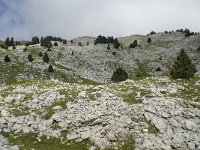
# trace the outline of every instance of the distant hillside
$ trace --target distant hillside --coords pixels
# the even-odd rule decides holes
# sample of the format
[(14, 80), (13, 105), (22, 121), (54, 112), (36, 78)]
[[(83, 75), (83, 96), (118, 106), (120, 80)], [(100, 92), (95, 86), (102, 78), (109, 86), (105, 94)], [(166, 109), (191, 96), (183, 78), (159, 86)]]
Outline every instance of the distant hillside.
[[(110, 45), (110, 49), (107, 50), (108, 44), (100, 44), (94, 45), (95, 37), (82, 37), (76, 38), (71, 41), (68, 41), (66, 45), (62, 43), (58, 42), (58, 46), (52, 46), (51, 51), (47, 51), (47, 48), (39, 46), (41, 44), (32, 45), (28, 46), (26, 52), (23, 53), (25, 46), (16, 46), (15, 51), (10, 46), (8, 50), (0, 49), (1, 58), (0, 59), (0, 64), (2, 72), (0, 80), (5, 82), (7, 80), (12, 81), (9, 79), (18, 80), (29, 78), (34, 79), (49, 79), (51, 78), (67, 82), (73, 82), (79, 78), (79, 77), (97, 82), (105, 83), (110, 81), (113, 71), (120, 67), (124, 69), (128, 72), (129, 78), (148, 76), (166, 75), (169, 74), (169, 69), (174, 59), (181, 48), (185, 49), (196, 66), (198, 71), (200, 71), (200, 52), (196, 50), (200, 45), (200, 35), (198, 34), (187, 37), (182, 33), (178, 32), (168, 33), (164, 32), (146, 36), (140, 35), (134, 35), (118, 38), (122, 47), (116, 50), (111, 43)], [(39, 56), (39, 52), (43, 53), (47, 52), (50, 58), (49, 64), (45, 63), (43, 62), (42, 57)], [(9, 63), (4, 63), (4, 57), (6, 54), (10, 56), (12, 61)], [(47, 70), (50, 63), (56, 71), (53, 73), (48, 73)], [(136, 39), (138, 46), (130, 49), (129, 46)], [(32, 54), (34, 61), (30, 63), (28, 60), (28, 54)], [(151, 43), (147, 43), (148, 38), (151, 38)], [(10, 72), (13, 72), (12, 76), (9, 75)], [(53, 40), (51, 43), (54, 44)]]

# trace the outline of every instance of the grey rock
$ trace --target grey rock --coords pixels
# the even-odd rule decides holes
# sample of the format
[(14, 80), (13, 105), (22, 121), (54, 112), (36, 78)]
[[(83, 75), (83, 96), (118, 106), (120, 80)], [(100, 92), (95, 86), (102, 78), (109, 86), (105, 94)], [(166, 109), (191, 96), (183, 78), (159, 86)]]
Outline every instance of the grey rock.
[(108, 140), (114, 142), (112, 141), (117, 141), (117, 139), (115, 135), (113, 134), (115, 133), (110, 132), (108, 135)]
[(191, 143), (188, 143), (189, 150), (195, 150), (195, 144), (190, 142)]
[(7, 117), (11, 116), (10, 112), (6, 110), (3, 109), (1, 112), (1, 116), (3, 117)]

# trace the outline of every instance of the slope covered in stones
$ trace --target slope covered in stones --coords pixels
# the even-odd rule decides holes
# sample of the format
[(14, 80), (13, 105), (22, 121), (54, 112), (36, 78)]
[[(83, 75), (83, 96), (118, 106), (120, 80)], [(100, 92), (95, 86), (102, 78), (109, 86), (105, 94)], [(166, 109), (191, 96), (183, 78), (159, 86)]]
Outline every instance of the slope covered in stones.
[[(70, 83), (65, 83), (57, 81), (36, 81), (32, 80), (22, 81), (16, 84), (0, 86), (0, 110), (1, 114), (0, 121), (0, 128), (2, 135), (0, 139), (0, 147), (7, 149), (43, 149), (45, 144), (48, 149), (62, 149), (66, 148), (73, 149), (96, 149), (103, 148), (111, 149), (115, 148), (120, 149), (200, 149), (200, 109), (200, 97), (199, 93), (200, 85), (200, 78), (196, 78), (188, 81), (182, 80), (172, 80), (167, 77), (151, 77), (141, 80), (128, 80), (124, 82), (118, 83), (95, 85), (90, 85)], [(182, 93), (187, 93), (185, 97)]]
[[(67, 82), (84, 82), (80, 79), (83, 78), (97, 82), (105, 83), (109, 83), (114, 70), (120, 67), (125, 69), (128, 73), (130, 79), (135, 78), (137, 75), (138, 70), (145, 70), (139, 76), (147, 76), (146, 72), (153, 76), (169, 74), (169, 70), (174, 59), (181, 48), (184, 48), (196, 66), (198, 71), (200, 70), (200, 53), (196, 50), (200, 45), (200, 35), (198, 34), (189, 37), (185, 37), (185, 35), (179, 32), (167, 33), (160, 33), (146, 36), (136, 35), (118, 38), (123, 48), (115, 49), (111, 43), (110, 46), (110, 50), (107, 49), (107, 44), (100, 44), (94, 45), (95, 38), (91, 37), (82, 37), (74, 39), (72, 44), (69, 40), (66, 45), (58, 42), (58, 46), (51, 47), (51, 51), (47, 51), (47, 48), (42, 47), (39, 45), (29, 45), (27, 52), (23, 52), (24, 46), (16, 46), (16, 50), (9, 49), (7, 50), (0, 49), (1, 56), (0, 61), (0, 65), (2, 69), (14, 73), (16, 79), (48, 79), (52, 78)], [(42, 61), (42, 57), (39, 56), (40, 51), (44, 54), (46, 51), (51, 59), (48, 65)], [(49, 64), (52, 64), (55, 69), (55, 73), (49, 74), (46, 72)], [(11, 58), (13, 62), (4, 64), (4, 57), (7, 53)], [(138, 47), (130, 49), (128, 47), (134, 40), (138, 40)], [(7, 72), (2, 71), (3, 73), (1, 79), (3, 81), (10, 77)], [(28, 62), (28, 54), (33, 54), (34, 61), (31, 63)], [(152, 42), (148, 44), (147, 39), (151, 38)], [(81, 41), (82, 46), (78, 46)], [(17, 73), (15, 68), (19, 70)]]
[[(95, 38), (91, 37), (82, 37), (76, 38), (64, 44), (58, 42), (58, 46), (53, 46), (50, 51), (38, 44), (28, 46), (26, 51), (24, 51), (25, 46), (17, 46), (13, 50), (10, 46), (8, 50), (0, 48), (0, 141), (0, 149), (17, 150), (33, 149), (37, 150), (50, 149), (93, 150), (103, 149), (108, 150), (116, 149), (123, 150), (144, 150), (148, 149), (159, 150), (168, 150), (172, 149), (185, 150), (196, 150), (200, 149), (200, 82), (200, 52), (196, 50), (200, 45), (200, 35), (198, 34), (188, 37), (181, 33), (177, 32), (171, 33), (160, 33), (146, 36), (140, 35), (135, 35), (117, 38), (122, 46), (116, 50), (111, 43), (109, 49), (107, 49), (108, 44), (100, 44), (94, 45)], [(169, 69), (174, 59), (181, 48), (185, 49), (192, 61), (196, 66), (198, 71), (193, 79), (187, 80), (174, 80), (168, 77), (169, 73)], [(130, 79), (120, 83), (111, 83), (110, 80), (113, 72), (120, 67), (127, 71)], [(50, 58), (49, 62), (45, 63), (39, 53), (44, 54), (46, 52)], [(129, 45), (136, 39), (139, 46), (129, 49)], [(9, 55), (11, 62), (4, 62), (4, 55)], [(48, 68), (51, 63), (55, 72), (48, 72)], [(29, 63), (28, 58), (29, 53), (33, 56), (33, 61)], [(151, 43), (146, 42), (148, 38), (151, 38)]]

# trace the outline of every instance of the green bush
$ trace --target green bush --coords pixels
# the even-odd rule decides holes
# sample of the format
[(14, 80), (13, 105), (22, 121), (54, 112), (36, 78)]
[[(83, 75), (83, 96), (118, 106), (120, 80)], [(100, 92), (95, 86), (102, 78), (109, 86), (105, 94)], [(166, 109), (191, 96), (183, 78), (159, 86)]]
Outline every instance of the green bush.
[(128, 73), (124, 70), (121, 68), (119, 68), (115, 71), (114, 71), (112, 76), (111, 79), (112, 82), (116, 82), (125, 81), (128, 77)]
[(28, 56), (28, 59), (31, 63), (33, 60), (32, 55), (30, 53)]
[(50, 59), (47, 53), (45, 52), (44, 56), (43, 57), (43, 61), (47, 63), (48, 63)]
[(43, 57), (43, 55), (41, 51), (39, 53), (40, 58), (41, 57)]
[(193, 64), (192, 63), (190, 59), (184, 49), (181, 49), (180, 52), (177, 57), (173, 64), (171, 69), (170, 74), (172, 77), (172, 78), (176, 79), (180, 78), (185, 79), (189, 79), (193, 77), (194, 77), (194, 75), (197, 70), (196, 71), (196, 66)]
[(27, 50), (26, 46), (23, 51), (24, 52), (28, 51)]
[(4, 58), (5, 63), (6, 62), (10, 62), (11, 60), (9, 56), (7, 54)]
[(58, 46), (58, 43), (56, 42), (55, 41), (54, 46)]
[(150, 44), (152, 40), (151, 40), (150, 36), (147, 41), (149, 44)]
[(79, 46), (83, 46), (81, 42), (78, 43)]
[(53, 66), (51, 65), (49, 65), (48, 70), (48, 72), (54, 72)]
[(141, 78), (150, 76), (149, 71), (148, 65), (145, 64), (140, 62), (139, 60), (136, 60), (138, 67), (135, 73), (135, 75), (137, 78)]
[(138, 46), (137, 41), (138, 40), (134, 40), (134, 42), (132, 42), (129, 46), (130, 50), (132, 48), (134, 48)]
[(110, 50), (110, 45), (108, 43), (107, 50)]

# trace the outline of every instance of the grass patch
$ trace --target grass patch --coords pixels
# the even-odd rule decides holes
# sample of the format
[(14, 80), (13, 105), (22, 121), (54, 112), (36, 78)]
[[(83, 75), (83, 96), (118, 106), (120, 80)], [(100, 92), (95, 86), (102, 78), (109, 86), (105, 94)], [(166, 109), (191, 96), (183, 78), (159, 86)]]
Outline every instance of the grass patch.
[(50, 137), (49, 139), (45, 136), (40, 137), (41, 141), (39, 142), (37, 138), (38, 138), (37, 134), (33, 133), (25, 134), (19, 134), (15, 135), (11, 133), (2, 133), (3, 136), (9, 139), (7, 140), (13, 145), (18, 145), (20, 149), (21, 150), (29, 150), (33, 149), (38, 150), (89, 150), (90, 144), (91, 143), (87, 140), (85, 140), (81, 142), (69, 141), (65, 143), (64, 144), (61, 140), (61, 138), (56, 138)]
[(148, 133), (153, 134), (159, 133), (157, 132), (159, 131), (155, 128), (156, 127), (152, 125), (151, 121), (146, 122), (148, 123)]
[(138, 59), (137, 62), (138, 67), (135, 73), (136, 78), (143, 79), (141, 78), (149, 77), (150, 76), (148, 72), (150, 72), (149, 69), (145, 63), (138, 62), (140, 61)]
[(170, 47), (171, 41), (153, 41), (155, 42), (151, 42), (151, 44), (149, 44), (145, 45), (145, 49), (147, 49), (159, 47), (165, 48), (169, 49), (171, 46)]

